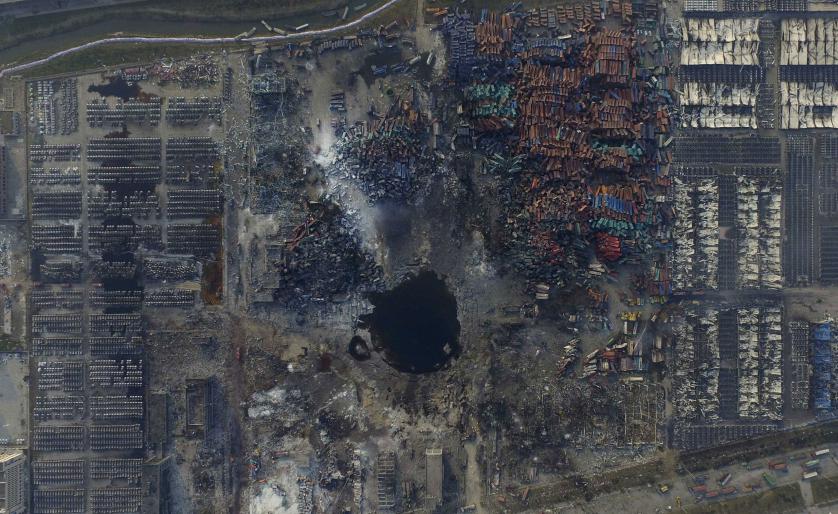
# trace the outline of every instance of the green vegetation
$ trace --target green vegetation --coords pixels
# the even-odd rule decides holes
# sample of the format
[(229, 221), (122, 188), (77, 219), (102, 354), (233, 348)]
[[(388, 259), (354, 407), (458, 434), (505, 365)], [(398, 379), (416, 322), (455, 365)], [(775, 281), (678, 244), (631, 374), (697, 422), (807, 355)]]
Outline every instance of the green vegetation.
[[(0, 24), (0, 48), (6, 48), (22, 41), (36, 39), (77, 29), (108, 20), (123, 20), (128, 26), (138, 18), (143, 22), (155, 21), (204, 22), (235, 22), (244, 21), (258, 23), (261, 19), (272, 20), (316, 15), (324, 21), (338, 19), (319, 16), (324, 11), (337, 9), (344, 0), (286, 0), (282, 2), (270, 2), (259, 0), (180, 0), (176, 2), (152, 0), (128, 4), (34, 16), (17, 19), (5, 19)], [(380, 2), (370, 1), (368, 9)]]
[[(34, 47), (25, 51), (27, 61), (48, 55), (59, 49), (115, 35), (128, 36), (216, 37), (223, 36), (232, 37), (254, 25), (261, 35), (268, 35), (259, 22), (263, 19), (275, 26), (291, 27), (307, 23), (313, 28), (329, 27), (342, 21), (336, 16), (323, 16), (323, 12), (334, 11), (345, 4), (345, 0), (290, 0), (282, 2), (269, 2), (262, 0), (181, 0), (177, 2), (152, 0), (136, 3), (99, 8), (40, 15), (18, 19), (0, 20), (0, 50), (12, 50), (25, 42)], [(385, 0), (368, 0), (366, 8), (361, 12), (351, 12), (347, 21), (380, 5)], [(16, 59), (0, 54), (7, 63)], [(56, 41), (45, 40), (54, 36)]]
[(816, 504), (821, 504), (830, 503), (838, 500), (838, 475), (830, 477), (820, 477), (811, 481), (811, 486), (815, 505)]
[(817, 425), (790, 432), (780, 432), (746, 440), (716, 448), (681, 454), (679, 459), (685, 468), (694, 473), (700, 471), (717, 468), (732, 464), (749, 461), (803, 448), (818, 446), (835, 441), (838, 436), (838, 421), (832, 421), (827, 423)]
[(596, 496), (622, 490), (655, 484), (665, 468), (661, 461), (656, 460), (648, 463), (607, 472), (597, 476), (571, 478), (527, 488), (526, 501), (522, 501), (523, 490), (516, 495), (504, 495), (495, 497), (498, 510), (505, 508), (512, 512), (518, 512), (547, 507), (568, 501), (590, 499)]
[(121, 44), (98, 47), (73, 54), (50, 62), (41, 66), (27, 70), (22, 75), (26, 78), (49, 76), (76, 70), (91, 70), (111, 66), (150, 62), (163, 57), (182, 58), (212, 49), (218, 50), (220, 46), (210, 47), (202, 45), (169, 45), (147, 44)]
[[(104, 31), (104, 26), (126, 28), (118, 32), (119, 36), (156, 35), (177, 37), (190, 36), (232, 36), (252, 23), (263, 29), (257, 20), (233, 25), (223, 21), (203, 24), (195, 18), (211, 18), (203, 13), (212, 11), (204, 8), (186, 21), (186, 14), (173, 11), (169, 15), (168, 22), (180, 17), (185, 20), (182, 24), (151, 21), (156, 17), (128, 10), (115, 22), (110, 8), (94, 13), (87, 11), (58, 15), (45, 15), (0, 24), (0, 59), (10, 65), (33, 61), (47, 56), (59, 50), (117, 34)], [(224, 45), (149, 44), (129, 44), (109, 45), (83, 51), (26, 71), (22, 75), (27, 78), (47, 76), (117, 65), (147, 63), (164, 56), (175, 58), (226, 48), (232, 50), (246, 47), (247, 43)], [(405, 0), (394, 5), (366, 25), (375, 26), (394, 20), (414, 19), (417, 5)], [(286, 26), (310, 22), (313, 28), (338, 24), (338, 18), (320, 16), (322, 10), (308, 15), (292, 14), (283, 8), (281, 21)], [(10, 48), (6, 42), (14, 38), (9, 23), (21, 30), (20, 39)], [(113, 8), (136, 9), (144, 5), (163, 4), (158, 0)], [(110, 22), (93, 27), (89, 30), (78, 30), (97, 23), (102, 18), (110, 18)], [(370, 0), (365, 13), (385, 0)], [(264, 16), (267, 22), (278, 25), (277, 17)], [(318, 0), (306, 6), (326, 5)], [(176, 10), (183, 10), (185, 3), (178, 2)], [(52, 41), (43, 38), (50, 34), (56, 35)], [(358, 31), (355, 27), (345, 33)], [(200, 0), (186, 0), (194, 4)], [(145, 31), (137, 27), (149, 27)], [(336, 0), (322, 0), (329, 3)], [(66, 31), (72, 31), (58, 37)], [(39, 41), (27, 41), (34, 38)]]
[(685, 510), (690, 514), (770, 514), (795, 513), (803, 511), (805, 505), (798, 483), (778, 487), (759, 494), (751, 494), (728, 500), (705, 503), (690, 507)]

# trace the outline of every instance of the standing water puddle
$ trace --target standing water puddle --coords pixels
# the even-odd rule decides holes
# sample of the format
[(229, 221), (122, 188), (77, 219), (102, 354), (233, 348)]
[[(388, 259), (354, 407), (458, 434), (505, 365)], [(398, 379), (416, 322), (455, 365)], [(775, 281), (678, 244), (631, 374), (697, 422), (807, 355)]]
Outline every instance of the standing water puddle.
[(374, 307), (373, 313), (361, 317), (362, 324), (369, 328), (373, 345), (387, 363), (399, 371), (413, 373), (426, 373), (440, 370), (452, 359), (460, 356), (461, 348), (458, 340), (460, 327), (457, 317), (456, 297), (449, 292), (443, 279), (433, 272), (427, 271), (409, 279), (388, 292), (372, 294), (370, 300)]

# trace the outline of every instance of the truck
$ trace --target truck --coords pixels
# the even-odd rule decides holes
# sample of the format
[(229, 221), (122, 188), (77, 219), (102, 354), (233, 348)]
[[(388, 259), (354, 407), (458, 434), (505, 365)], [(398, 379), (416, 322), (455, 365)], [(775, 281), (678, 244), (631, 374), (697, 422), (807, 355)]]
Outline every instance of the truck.
[(819, 467), (820, 465), (820, 460), (818, 459), (811, 459), (802, 464), (802, 467), (807, 470), (812, 470)]
[(811, 471), (803, 474), (802, 477), (803, 480), (809, 480), (818, 476), (819, 473), (816, 471)]
[(702, 495), (706, 493), (708, 489), (706, 485), (705, 484), (701, 484), (701, 485), (694, 486), (689, 488), (689, 490), (693, 495), (698, 496)]
[(762, 476), (763, 479), (769, 487), (775, 487), (776, 485), (776, 479), (770, 475), (766, 473), (763, 473)]

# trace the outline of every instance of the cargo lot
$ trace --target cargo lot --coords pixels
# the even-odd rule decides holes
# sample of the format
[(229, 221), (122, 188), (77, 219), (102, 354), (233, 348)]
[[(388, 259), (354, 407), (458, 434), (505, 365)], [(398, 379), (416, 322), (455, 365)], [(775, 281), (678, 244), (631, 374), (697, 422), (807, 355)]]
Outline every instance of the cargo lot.
[(24, 449), (30, 464), (28, 498), (33, 511), (130, 512), (365, 512), (603, 512), (679, 508), (691, 512), (810, 512), (836, 501), (832, 490), (838, 344), (835, 337), (833, 161), (838, 161), (831, 109), (836, 19), (813, 2), (690, 2), (661, 5), (651, 0), (502, 6), (467, 10), (419, 1), (408, 16), (334, 37), (277, 44), (240, 40), (241, 48), (40, 78), (3, 80), (3, 110), (11, 116), (4, 130), (3, 253), (4, 344), (9, 352), (0, 379), (27, 385), (0, 402), (0, 418), (23, 422), (2, 438), (9, 447)]

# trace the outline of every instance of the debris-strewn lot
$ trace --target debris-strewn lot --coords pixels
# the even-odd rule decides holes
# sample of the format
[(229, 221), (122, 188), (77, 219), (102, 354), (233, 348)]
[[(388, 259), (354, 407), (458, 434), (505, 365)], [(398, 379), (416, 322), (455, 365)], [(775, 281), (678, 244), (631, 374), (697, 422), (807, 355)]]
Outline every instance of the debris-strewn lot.
[[(661, 3), (655, 0), (481, 5), (468, 2), (405, 3), (375, 22), (332, 37), (267, 44), (245, 27), (234, 50), (198, 51), (179, 59), (155, 56), (142, 64), (1, 84), (4, 182), (0, 197), (0, 339), (4, 351), (29, 350), (4, 361), (20, 364), (28, 393), (7, 398), (8, 411), (28, 407), (29, 417), (0, 446), (25, 447), (32, 463), (32, 511), (111, 512), (116, 504), (133, 511), (282, 513), (619, 511), (792, 512), (833, 500), (838, 363), (834, 295), (838, 137), (798, 129), (831, 127), (830, 88), (834, 23), (815, 15), (793, 19), (798, 2)], [(370, 6), (355, 3), (331, 6), (322, 17), (344, 20)], [(259, 25), (272, 34), (305, 31), (265, 20)]]

